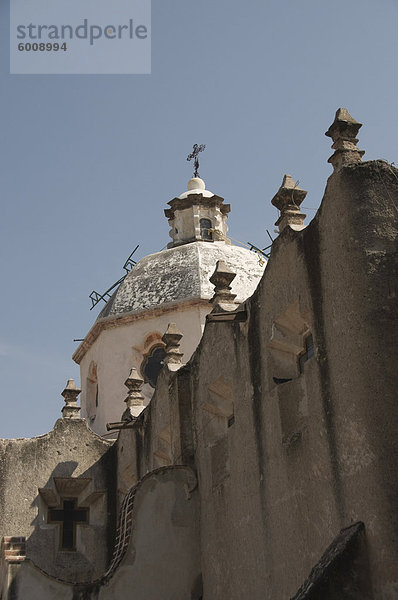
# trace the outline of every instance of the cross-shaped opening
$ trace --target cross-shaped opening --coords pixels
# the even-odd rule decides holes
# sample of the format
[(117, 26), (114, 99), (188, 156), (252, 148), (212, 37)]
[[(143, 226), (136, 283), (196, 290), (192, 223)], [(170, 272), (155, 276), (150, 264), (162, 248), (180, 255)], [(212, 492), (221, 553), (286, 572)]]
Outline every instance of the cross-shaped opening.
[(62, 499), (62, 509), (50, 508), (48, 511), (48, 523), (60, 525), (60, 548), (64, 550), (75, 550), (76, 534), (76, 525), (79, 524), (88, 523), (89, 508), (76, 508), (77, 502), (76, 497), (71, 499)]

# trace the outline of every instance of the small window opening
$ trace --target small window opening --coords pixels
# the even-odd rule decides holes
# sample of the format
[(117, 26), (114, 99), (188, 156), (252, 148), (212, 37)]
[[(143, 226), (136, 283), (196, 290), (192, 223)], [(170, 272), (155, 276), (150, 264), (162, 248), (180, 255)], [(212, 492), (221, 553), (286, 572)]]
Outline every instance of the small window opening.
[(228, 420), (228, 428), (232, 426), (233, 424), (234, 426), (235, 421), (235, 417), (233, 414)]
[(304, 371), (304, 366), (307, 361), (314, 356), (314, 344), (312, 335), (310, 335), (305, 338), (305, 351), (300, 355), (298, 359), (299, 363), (299, 368), (300, 374), (305, 372)]
[(163, 360), (165, 356), (165, 350), (163, 346), (156, 346), (145, 359), (142, 365), (141, 370), (144, 377), (144, 381), (150, 385), (154, 388), (156, 387), (156, 383), (160, 372), (163, 366)]
[(200, 219), (200, 230), (201, 238), (204, 240), (211, 241), (213, 240), (212, 229), (212, 224), (210, 219), (209, 219), (204, 218)]

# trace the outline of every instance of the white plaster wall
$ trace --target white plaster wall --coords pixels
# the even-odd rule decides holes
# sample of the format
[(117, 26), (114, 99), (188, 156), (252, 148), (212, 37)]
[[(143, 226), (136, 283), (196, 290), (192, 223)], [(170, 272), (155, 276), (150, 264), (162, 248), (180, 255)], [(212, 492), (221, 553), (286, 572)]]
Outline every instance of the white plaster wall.
[[(143, 360), (142, 349), (146, 339), (150, 334), (157, 333), (162, 336), (170, 322), (174, 322), (183, 334), (180, 347), (184, 355), (182, 359), (184, 363), (188, 361), (195, 350), (202, 336), (206, 316), (212, 308), (210, 304), (208, 306), (198, 305), (182, 308), (176, 306), (176, 310), (150, 318), (144, 316), (140, 319), (102, 331), (97, 339), (85, 355), (81, 362), (81, 383), (82, 393), (81, 397), (82, 417), (88, 418), (86, 409), (87, 381), (91, 360), (97, 364), (98, 391), (98, 405), (95, 419), (89, 422), (91, 428), (100, 435), (110, 435), (106, 430), (106, 423), (120, 421), (122, 414), (126, 407), (124, 400), (128, 394), (124, 383), (128, 376), (131, 367), (135, 366), (139, 371)], [(154, 390), (146, 383), (143, 388), (147, 405)]]
[(174, 220), (169, 221), (172, 228), (170, 235), (174, 242), (180, 242), (191, 239), (195, 238), (194, 215), (194, 208), (192, 206), (184, 210), (176, 211)]

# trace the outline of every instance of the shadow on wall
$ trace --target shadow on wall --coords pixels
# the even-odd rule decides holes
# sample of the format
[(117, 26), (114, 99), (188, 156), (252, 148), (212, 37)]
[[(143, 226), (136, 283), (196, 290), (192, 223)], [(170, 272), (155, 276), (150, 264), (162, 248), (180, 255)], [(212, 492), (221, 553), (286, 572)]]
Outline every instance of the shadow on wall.
[(114, 498), (113, 468), (108, 452), (88, 469), (77, 477), (72, 476), (79, 463), (73, 460), (61, 462), (55, 467), (44, 486), (38, 489), (38, 493), (31, 505), (37, 508), (37, 515), (31, 523), (34, 530), (26, 541), (26, 556), (30, 559), (41, 569), (50, 575), (66, 581), (80, 582), (92, 580), (106, 569), (110, 561), (115, 536), (116, 510)]

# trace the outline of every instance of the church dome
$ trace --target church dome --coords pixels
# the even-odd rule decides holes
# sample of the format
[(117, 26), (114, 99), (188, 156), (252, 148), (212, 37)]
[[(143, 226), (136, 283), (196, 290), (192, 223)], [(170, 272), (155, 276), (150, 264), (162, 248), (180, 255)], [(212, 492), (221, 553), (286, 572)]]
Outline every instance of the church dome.
[(141, 311), (161, 306), (180, 303), (186, 300), (201, 299), (210, 300), (214, 293), (214, 288), (209, 280), (215, 269), (218, 260), (224, 261), (231, 270), (237, 274), (232, 284), (232, 293), (236, 294), (236, 300), (241, 303), (253, 293), (264, 270), (264, 264), (258, 255), (244, 248), (220, 242), (209, 243), (197, 241), (168, 249), (142, 258), (121, 283), (99, 315), (98, 319), (115, 316), (134, 311)]

